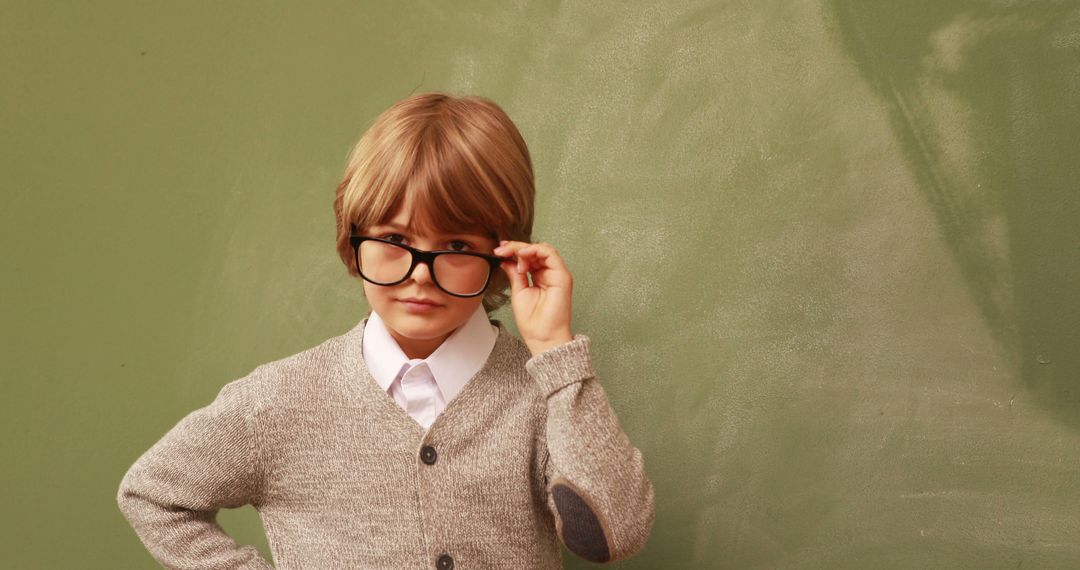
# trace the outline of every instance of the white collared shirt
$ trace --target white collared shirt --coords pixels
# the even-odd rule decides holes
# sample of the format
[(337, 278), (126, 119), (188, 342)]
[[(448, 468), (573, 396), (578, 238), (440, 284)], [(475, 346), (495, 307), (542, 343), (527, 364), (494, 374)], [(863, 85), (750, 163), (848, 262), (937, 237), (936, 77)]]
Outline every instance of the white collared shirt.
[(380, 316), (372, 311), (365, 326), (362, 347), (365, 364), (378, 384), (391, 395), (397, 404), (425, 429), (429, 428), (435, 419), (461, 391), (467, 383), (484, 365), (494, 347), (498, 334), (498, 328), (490, 323), (481, 304), (465, 323), (453, 332), (431, 355), (424, 359), (409, 359), (391, 335)]

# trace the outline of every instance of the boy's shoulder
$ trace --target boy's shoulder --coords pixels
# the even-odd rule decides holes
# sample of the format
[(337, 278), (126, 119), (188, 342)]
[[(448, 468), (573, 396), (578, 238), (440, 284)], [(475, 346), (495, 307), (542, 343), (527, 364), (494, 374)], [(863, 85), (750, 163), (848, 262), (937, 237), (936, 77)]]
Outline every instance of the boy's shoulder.
[(498, 328), (498, 336), (494, 350), (499, 351), (501, 356), (516, 364), (520, 364), (523, 371), (526, 362), (531, 356), (529, 350), (523, 340), (516, 335), (509, 331), (504, 323), (497, 319), (490, 319), (491, 324)]
[(358, 351), (363, 321), (345, 332), (331, 337), (307, 348), (278, 359), (259, 364), (246, 375), (227, 384), (225, 388), (245, 392), (255, 409), (278, 405), (301, 406), (307, 403), (325, 402), (332, 394), (330, 383), (346, 371), (348, 356), (353, 344)]

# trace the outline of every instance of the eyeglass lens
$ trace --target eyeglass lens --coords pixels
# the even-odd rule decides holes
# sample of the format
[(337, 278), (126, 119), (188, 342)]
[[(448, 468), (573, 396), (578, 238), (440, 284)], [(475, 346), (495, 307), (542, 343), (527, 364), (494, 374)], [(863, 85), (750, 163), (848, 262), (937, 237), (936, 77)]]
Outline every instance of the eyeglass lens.
[[(490, 266), (487, 260), (480, 257), (462, 254), (447, 253), (436, 256), (433, 265), (433, 278), (439, 287), (453, 294), (462, 295), (473, 295), (483, 290), (489, 278)], [(386, 284), (394, 283), (404, 279), (412, 263), (412, 253), (404, 248), (383, 242), (369, 240), (361, 243), (359, 250), (359, 260), (361, 271), (366, 278), (377, 283)]]

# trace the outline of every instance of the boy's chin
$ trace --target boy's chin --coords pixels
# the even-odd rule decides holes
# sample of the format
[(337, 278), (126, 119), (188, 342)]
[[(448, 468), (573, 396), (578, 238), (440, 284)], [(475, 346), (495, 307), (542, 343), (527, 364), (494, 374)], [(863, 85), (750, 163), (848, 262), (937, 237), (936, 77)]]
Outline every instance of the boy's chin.
[(438, 318), (431, 315), (416, 315), (407, 313), (395, 317), (391, 327), (404, 337), (417, 340), (429, 340), (443, 336), (455, 329), (454, 324), (446, 322), (446, 318)]

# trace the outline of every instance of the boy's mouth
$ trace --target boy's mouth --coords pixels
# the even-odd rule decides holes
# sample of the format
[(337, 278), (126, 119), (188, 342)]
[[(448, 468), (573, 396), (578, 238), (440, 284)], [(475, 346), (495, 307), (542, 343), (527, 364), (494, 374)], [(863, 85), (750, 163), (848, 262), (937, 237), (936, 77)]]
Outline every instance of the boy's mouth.
[(428, 299), (415, 298), (412, 297), (399, 299), (399, 300), (409, 312), (419, 313), (429, 312), (440, 307), (440, 305)]
[(421, 304), (426, 304), (437, 305), (439, 304), (430, 299), (417, 298), (413, 297), (403, 298), (399, 299), (400, 301)]

